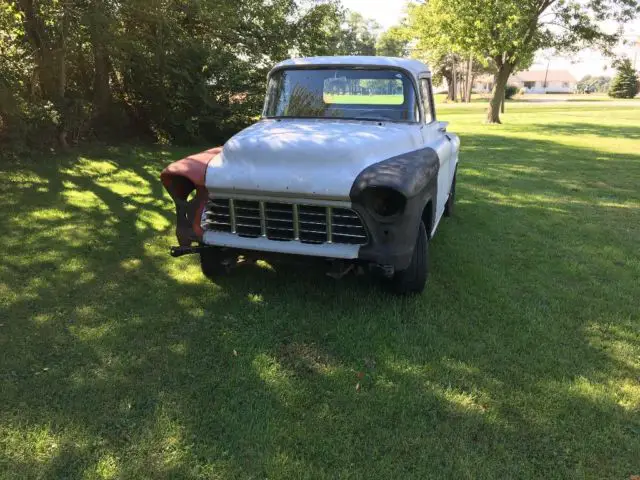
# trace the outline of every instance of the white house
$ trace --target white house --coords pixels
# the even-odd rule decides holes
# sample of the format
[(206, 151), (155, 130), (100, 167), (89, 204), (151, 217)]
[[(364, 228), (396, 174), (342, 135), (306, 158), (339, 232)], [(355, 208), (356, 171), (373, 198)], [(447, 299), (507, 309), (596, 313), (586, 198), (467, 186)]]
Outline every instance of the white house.
[(475, 93), (490, 93), (493, 88), (494, 76), (486, 74), (476, 77), (474, 80), (472, 90)]
[(535, 71), (531, 70), (517, 73), (510, 77), (509, 84), (516, 86), (519, 88), (524, 88), (526, 93), (573, 93), (577, 85), (577, 81), (570, 72), (563, 70), (545, 70)]
[[(534, 93), (538, 94), (549, 93), (573, 93), (577, 85), (577, 81), (570, 72), (563, 70), (532, 70), (515, 73), (509, 78), (508, 85), (512, 85), (524, 90), (524, 93)], [(493, 77), (489, 75), (484, 75), (477, 78), (474, 83), (474, 91), (478, 93), (487, 93), (491, 91), (493, 87)]]

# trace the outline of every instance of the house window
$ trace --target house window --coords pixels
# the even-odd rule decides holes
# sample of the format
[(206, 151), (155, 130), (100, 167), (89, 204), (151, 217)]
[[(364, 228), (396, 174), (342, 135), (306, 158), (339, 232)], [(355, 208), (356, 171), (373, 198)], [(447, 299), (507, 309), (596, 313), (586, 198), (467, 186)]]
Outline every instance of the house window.
[(524, 83), (524, 87), (527, 88), (535, 88), (536, 84), (536, 82), (534, 81), (525, 81)]
[(570, 84), (569, 86), (569, 82), (562, 82), (562, 87), (565, 88), (569, 88)]

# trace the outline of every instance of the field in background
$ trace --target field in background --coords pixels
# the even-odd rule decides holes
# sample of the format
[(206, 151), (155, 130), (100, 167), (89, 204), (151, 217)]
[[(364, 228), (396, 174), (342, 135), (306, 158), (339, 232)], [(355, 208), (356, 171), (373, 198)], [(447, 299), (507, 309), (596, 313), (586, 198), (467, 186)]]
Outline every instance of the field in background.
[(332, 95), (324, 94), (324, 103), (336, 104), (374, 105), (400, 105), (404, 102), (404, 98), (402, 94), (400, 95)]
[[(611, 102), (622, 105), (629, 104), (635, 104), (637, 101), (637, 105), (640, 109), (640, 96), (637, 96), (633, 99), (618, 99), (612, 98), (605, 94), (528, 94), (522, 95), (518, 94), (511, 100), (507, 100), (507, 105), (514, 103), (542, 103), (565, 102)], [(472, 96), (472, 103), (488, 103), (491, 97), (490, 94), (479, 94), (474, 93)], [(447, 103), (447, 93), (439, 93), (435, 95), (435, 103)]]
[(170, 259), (167, 249), (175, 244), (173, 207), (157, 178), (164, 165), (191, 152), (186, 149), (113, 148), (1, 165), (0, 247), (0, 478), (15, 478), (611, 478), (624, 479), (640, 474), (640, 260), (637, 252), (640, 235), (640, 116), (637, 108), (558, 105), (508, 105), (504, 126), (483, 126), (483, 105), (441, 106), (437, 112), (463, 140), (455, 217), (444, 222), (430, 248), (432, 274), (426, 294), (412, 298), (391, 297), (366, 278), (329, 279), (318, 269), (276, 265), (272, 268), (244, 265), (213, 284), (201, 276), (196, 258)]
[[(637, 103), (638, 108), (640, 108), (640, 96), (633, 99), (615, 99), (606, 95), (594, 94), (574, 94), (570, 95), (564, 94), (529, 94), (525, 95), (516, 95), (513, 99), (508, 101), (507, 108), (511, 105), (521, 103), (525, 104), (530, 103), (550, 103), (577, 102), (581, 103), (600, 102), (609, 102), (622, 105)], [(345, 104), (393, 105), (401, 105), (404, 100), (402, 95), (332, 95), (324, 94), (324, 103)], [(476, 94), (474, 93), (472, 97), (472, 103), (487, 104), (491, 97), (489, 94)], [(444, 92), (434, 95), (435, 104), (443, 104), (447, 103), (447, 96)], [(469, 105), (460, 103), (449, 103), (449, 105)]]

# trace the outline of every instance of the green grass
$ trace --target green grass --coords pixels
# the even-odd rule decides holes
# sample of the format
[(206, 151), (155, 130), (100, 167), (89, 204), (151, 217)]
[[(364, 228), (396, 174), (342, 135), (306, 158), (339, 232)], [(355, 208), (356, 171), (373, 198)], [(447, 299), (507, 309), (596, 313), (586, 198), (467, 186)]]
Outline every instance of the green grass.
[(211, 284), (200, 275), (196, 257), (170, 259), (167, 249), (174, 244), (172, 207), (157, 178), (162, 168), (188, 150), (119, 148), (34, 159), (1, 166), (0, 361), (0, 478), (381, 478), (598, 478), (624, 479), (640, 474), (640, 120), (637, 108), (554, 105), (508, 107), (504, 126), (484, 126), (482, 105), (438, 109), (463, 138), (456, 215), (443, 223), (431, 246), (431, 274), (427, 293), (415, 298), (394, 298), (365, 278), (329, 279), (317, 268), (245, 266)]
[[(507, 107), (513, 103), (533, 103), (542, 101), (551, 102), (615, 102), (619, 103), (640, 102), (640, 96), (630, 99), (618, 99), (610, 97), (605, 94), (529, 94), (523, 95), (517, 94), (513, 99), (507, 101)], [(487, 104), (491, 98), (491, 94), (479, 94), (473, 93), (471, 101), (477, 103)], [(447, 93), (439, 93), (433, 96), (436, 104), (440, 104), (447, 103)]]

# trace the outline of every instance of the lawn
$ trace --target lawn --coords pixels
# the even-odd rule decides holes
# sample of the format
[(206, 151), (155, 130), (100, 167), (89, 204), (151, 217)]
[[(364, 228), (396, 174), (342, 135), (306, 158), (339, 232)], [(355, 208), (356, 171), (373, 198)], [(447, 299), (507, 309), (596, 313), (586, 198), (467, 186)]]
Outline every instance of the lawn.
[[(610, 102), (621, 103), (638, 102), (638, 107), (640, 107), (640, 96), (630, 99), (618, 99), (610, 97), (605, 94), (579, 94), (527, 94), (523, 95), (517, 94), (513, 99), (508, 101), (507, 106), (513, 103), (544, 102)], [(491, 94), (479, 94), (473, 93), (471, 101), (474, 103), (482, 103), (487, 104), (491, 98)], [(447, 103), (447, 93), (439, 93), (434, 96), (435, 104)]]
[(167, 251), (174, 243), (172, 205), (157, 179), (162, 167), (191, 150), (168, 148), (108, 148), (1, 165), (0, 362), (0, 478), (360, 478), (364, 479), (449, 478), (626, 478), (640, 474), (640, 115), (638, 107), (544, 105), (507, 107), (504, 126), (484, 126), (482, 105), (438, 109), (441, 117), (463, 138), (456, 215), (443, 223), (431, 246), (431, 273), (427, 293), (413, 298), (394, 298), (366, 278), (329, 279), (320, 268), (244, 266), (213, 283), (202, 278), (196, 257), (170, 258)]

